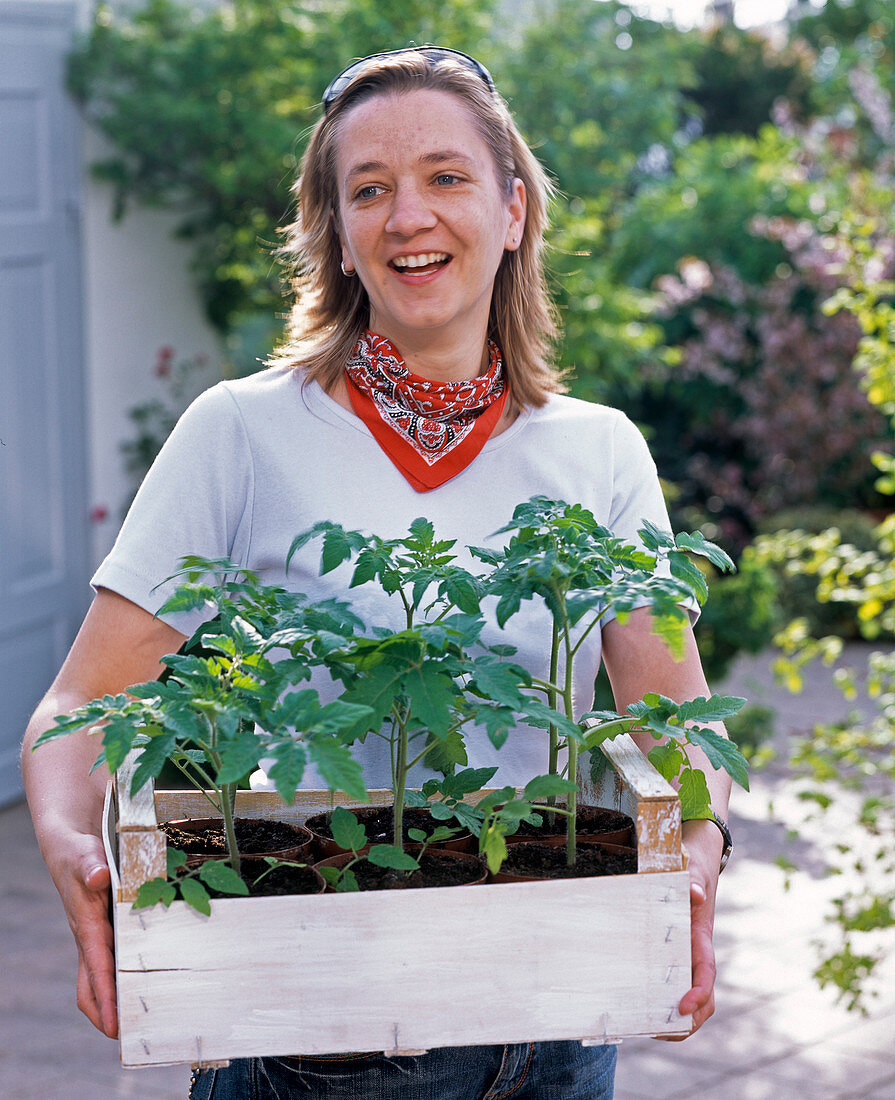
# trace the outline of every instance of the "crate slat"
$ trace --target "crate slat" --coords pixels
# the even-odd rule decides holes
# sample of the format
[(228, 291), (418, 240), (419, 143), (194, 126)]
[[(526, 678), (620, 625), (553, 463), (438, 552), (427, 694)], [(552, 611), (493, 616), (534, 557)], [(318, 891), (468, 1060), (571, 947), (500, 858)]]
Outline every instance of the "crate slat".
[[(214, 900), (210, 919), (181, 903), (135, 912), (128, 901), (149, 867), (164, 868), (164, 839), (156, 820), (212, 814), (206, 798), (193, 791), (158, 791), (146, 798), (129, 799), (131, 761), (119, 772), (117, 818), (118, 866), (113, 869), (121, 1054), (123, 1066), (221, 1062), (233, 1057), (379, 1050), (403, 1054), (442, 1046), (566, 1039), (597, 1043), (638, 1035), (688, 1033), (691, 1019), (678, 1016), (676, 1006), (690, 984), (689, 879), (682, 867), (679, 800), (629, 738), (620, 737), (602, 747), (611, 765), (597, 785), (585, 778), (582, 801), (624, 810), (638, 822), (638, 874), (603, 878), (326, 896)], [(289, 808), (272, 792), (238, 792), (237, 814), (298, 820), (330, 805), (329, 792), (300, 791)], [(115, 804), (106, 812), (107, 850), (115, 858)], [(389, 804), (390, 791), (374, 791), (372, 804)]]
[[(578, 1038), (603, 1041), (633, 1034), (686, 1033), (690, 1022), (677, 1015), (676, 1005), (689, 985), (689, 911), (687, 874), (680, 872), (644, 876), (349, 895), (213, 901), (210, 921), (176, 902), (168, 911), (119, 912), (118, 919), (129, 923), (128, 935), (119, 938), (119, 994), (121, 998), (122, 1060), (131, 1065), (204, 1059), (273, 1054), (422, 1049), (440, 1046)], [(662, 913), (662, 935), (655, 935), (655, 912)]]

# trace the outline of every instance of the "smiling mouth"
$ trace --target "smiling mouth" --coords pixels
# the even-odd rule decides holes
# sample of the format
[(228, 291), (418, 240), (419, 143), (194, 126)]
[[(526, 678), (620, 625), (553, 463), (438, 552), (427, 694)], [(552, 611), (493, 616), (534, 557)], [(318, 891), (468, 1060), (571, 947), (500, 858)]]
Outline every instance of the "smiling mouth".
[(432, 252), (423, 254), (402, 256), (396, 257), (388, 263), (393, 269), (402, 274), (417, 276), (432, 273), (447, 265), (452, 258), (445, 252)]

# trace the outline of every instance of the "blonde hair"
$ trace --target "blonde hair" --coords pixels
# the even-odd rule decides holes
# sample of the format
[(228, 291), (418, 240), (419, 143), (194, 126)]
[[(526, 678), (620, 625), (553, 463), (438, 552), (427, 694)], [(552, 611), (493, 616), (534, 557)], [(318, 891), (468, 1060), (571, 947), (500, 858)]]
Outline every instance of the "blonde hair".
[(503, 99), (488, 87), (479, 75), (453, 59), (441, 58), (436, 61), (421, 53), (407, 52), (370, 61), (335, 100), (313, 130), (293, 190), (297, 200), (297, 217), (287, 229), (283, 253), (292, 264), (294, 301), (289, 318), (286, 340), (273, 356), (270, 365), (300, 368), (306, 380), (316, 380), (327, 391), (335, 384), (369, 319), (369, 299), (359, 279), (346, 277), (341, 271), (336, 156), (340, 121), (354, 105), (375, 95), (423, 89), (450, 92), (463, 102), (491, 152), (500, 186), (509, 197), (514, 177), (524, 182), (528, 208), (520, 248), (504, 253), (494, 281), (487, 335), (500, 346), (511, 398), (518, 407), (544, 405), (548, 394), (565, 390), (561, 374), (549, 364), (557, 333), (556, 314), (546, 289), (543, 258), (548, 202), (553, 190), (544, 170), (522, 138)]

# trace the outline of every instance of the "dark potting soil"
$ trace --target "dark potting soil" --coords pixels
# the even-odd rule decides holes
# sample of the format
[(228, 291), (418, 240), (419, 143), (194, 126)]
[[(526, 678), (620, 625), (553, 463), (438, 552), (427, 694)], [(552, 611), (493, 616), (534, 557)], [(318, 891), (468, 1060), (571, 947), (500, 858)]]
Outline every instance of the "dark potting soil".
[(612, 851), (597, 845), (578, 845), (576, 863), (571, 867), (567, 866), (565, 849), (532, 844), (512, 845), (508, 850), (508, 856), (501, 869), (507, 872), (535, 877), (555, 879), (625, 874), (637, 872), (637, 857), (635, 851), (625, 852)]
[(250, 895), (255, 897), (268, 896), (279, 896), (297, 894), (314, 894), (320, 891), (320, 882), (310, 868), (302, 868), (290, 866), (279, 866), (268, 874), (255, 886), (254, 881), (262, 870), (252, 862), (251, 866), (244, 866), (242, 877), (249, 887)]
[[(393, 840), (394, 819), (392, 806), (377, 808), (361, 808), (352, 811), (364, 827), (369, 844), (391, 844)], [(409, 829), (419, 829), (429, 837), (437, 826), (445, 825), (451, 828), (459, 828), (456, 822), (442, 822), (434, 820), (427, 810), (421, 807), (405, 807), (402, 816), (402, 835), (405, 843), (410, 840)], [(332, 838), (328, 812), (313, 815), (305, 821), (306, 827), (325, 837)]]
[(361, 891), (423, 888), (428, 887), (444, 887), (468, 884), (483, 876), (484, 864), (476, 858), (464, 859), (441, 858), (436, 854), (425, 853), (420, 860), (420, 870), (408, 873), (388, 868), (382, 868), (363, 860), (352, 866)]
[[(304, 838), (293, 831), (286, 823), (257, 819), (236, 818), (234, 822), (238, 851), (259, 853), (276, 851), (301, 844)], [(207, 827), (197, 831), (183, 829), (166, 823), (161, 826), (170, 844), (181, 851), (214, 856), (227, 854), (227, 844), (223, 824)]]
[[(593, 835), (617, 831), (627, 828), (633, 828), (634, 822), (629, 816), (619, 811), (601, 807), (582, 806), (576, 810), (577, 833)], [(539, 826), (522, 821), (515, 835), (539, 837), (550, 835), (564, 834), (566, 830), (566, 817), (554, 814), (552, 822), (548, 807), (542, 811), (538, 809), (542, 822)]]

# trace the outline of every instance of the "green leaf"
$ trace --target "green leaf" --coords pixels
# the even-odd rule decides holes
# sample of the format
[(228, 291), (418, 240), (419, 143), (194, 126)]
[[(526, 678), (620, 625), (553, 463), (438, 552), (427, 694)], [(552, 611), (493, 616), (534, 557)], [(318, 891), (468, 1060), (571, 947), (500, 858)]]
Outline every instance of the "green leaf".
[(736, 568), (733, 562), (724, 550), (715, 544), (705, 539), (701, 532), (689, 533), (683, 532), (676, 535), (675, 542), (679, 548), (703, 557), (710, 561), (715, 567), (724, 572), (734, 572)]
[(208, 886), (223, 893), (246, 896), (249, 892), (248, 886), (229, 864), (223, 861), (209, 860), (202, 864), (199, 873), (199, 878)]
[(169, 878), (173, 878), (177, 870), (185, 865), (187, 860), (186, 853), (169, 845), (166, 849), (166, 870)]
[(480, 611), (480, 597), (477, 584), (472, 576), (463, 570), (452, 571), (445, 579), (443, 585), (444, 592), (454, 605), (464, 612), (475, 615)]
[(262, 743), (252, 730), (244, 730), (236, 739), (226, 742), (220, 747), (221, 765), (217, 778), (220, 785), (237, 782), (257, 767), (262, 750)]
[(724, 721), (736, 714), (745, 705), (746, 699), (739, 697), (730, 697), (713, 694), (710, 698), (700, 697), (681, 704), (678, 710), (678, 716), (681, 722), (694, 721), (705, 722)]
[(494, 824), (480, 834), (480, 850), (485, 856), (490, 871), (494, 874), (498, 872), (507, 855), (507, 845), (502, 831)]
[(749, 791), (748, 763), (733, 742), (710, 729), (688, 729), (687, 740), (692, 744), (702, 748), (713, 767), (727, 771), (735, 781), (741, 785), (745, 790)]
[(681, 772), (679, 790), (682, 816), (683, 820), (711, 817), (710, 797), (704, 774), (699, 770), (687, 767)]
[(576, 783), (554, 774), (546, 774), (535, 777), (527, 783), (524, 789), (524, 796), (526, 800), (532, 801), (575, 792), (577, 788)]
[(161, 902), (165, 907), (169, 907), (176, 897), (176, 888), (164, 878), (157, 877), (149, 880), (139, 887), (132, 908), (138, 909), (151, 907)]
[(184, 901), (203, 915), (210, 916), (211, 912), (210, 903), (210, 896), (202, 884), (194, 878), (186, 878), (178, 883)]
[(516, 708), (522, 705), (526, 697), (521, 690), (521, 685), (526, 682), (527, 676), (519, 667), (487, 656), (475, 660), (473, 675), (475, 687), (487, 698), (507, 706)]
[(176, 747), (177, 737), (175, 733), (163, 733), (159, 736), (152, 737), (139, 755), (138, 764), (132, 777), (131, 790), (132, 797), (138, 791), (152, 778), (158, 778), (167, 760)]
[(268, 775), (274, 781), (278, 794), (287, 805), (291, 805), (295, 797), (295, 793), (303, 775), (306, 763), (306, 752), (302, 744), (289, 737), (276, 744), (270, 751), (276, 762), (269, 770)]
[(428, 665), (411, 670), (404, 679), (405, 689), (410, 698), (412, 714), (423, 726), (440, 738), (445, 737), (453, 724), (453, 716), (452, 709), (456, 701), (452, 679), (448, 675)]
[(351, 812), (342, 807), (336, 807), (333, 811), (330, 818), (330, 826), (332, 835), (335, 842), (341, 849), (348, 851), (358, 851), (366, 845), (367, 839), (365, 828)]
[(379, 844), (371, 847), (367, 856), (369, 862), (384, 868), (390, 868), (398, 870), (413, 871), (419, 868), (418, 862), (408, 853), (393, 845)]
[(447, 775), (451, 774), (457, 765), (464, 765), (468, 763), (468, 759), (463, 736), (459, 730), (451, 730), (443, 740), (431, 734), (429, 736), (425, 760), (426, 767)]
[(134, 743), (139, 731), (131, 717), (126, 715), (111, 715), (103, 729), (103, 754), (110, 771), (115, 772), (121, 766)]
[(683, 752), (673, 741), (653, 747), (647, 755), (649, 760), (666, 781), (670, 781), (678, 775), (684, 762)]
[(341, 790), (354, 800), (366, 803), (369, 798), (363, 779), (361, 766), (354, 758), (347, 747), (334, 738), (322, 736), (312, 739), (308, 746), (309, 755), (329, 788), (334, 791)]
[(344, 561), (351, 557), (351, 542), (344, 531), (340, 527), (332, 526), (324, 533), (323, 548), (321, 558), (321, 574), (325, 574), (336, 568)]

